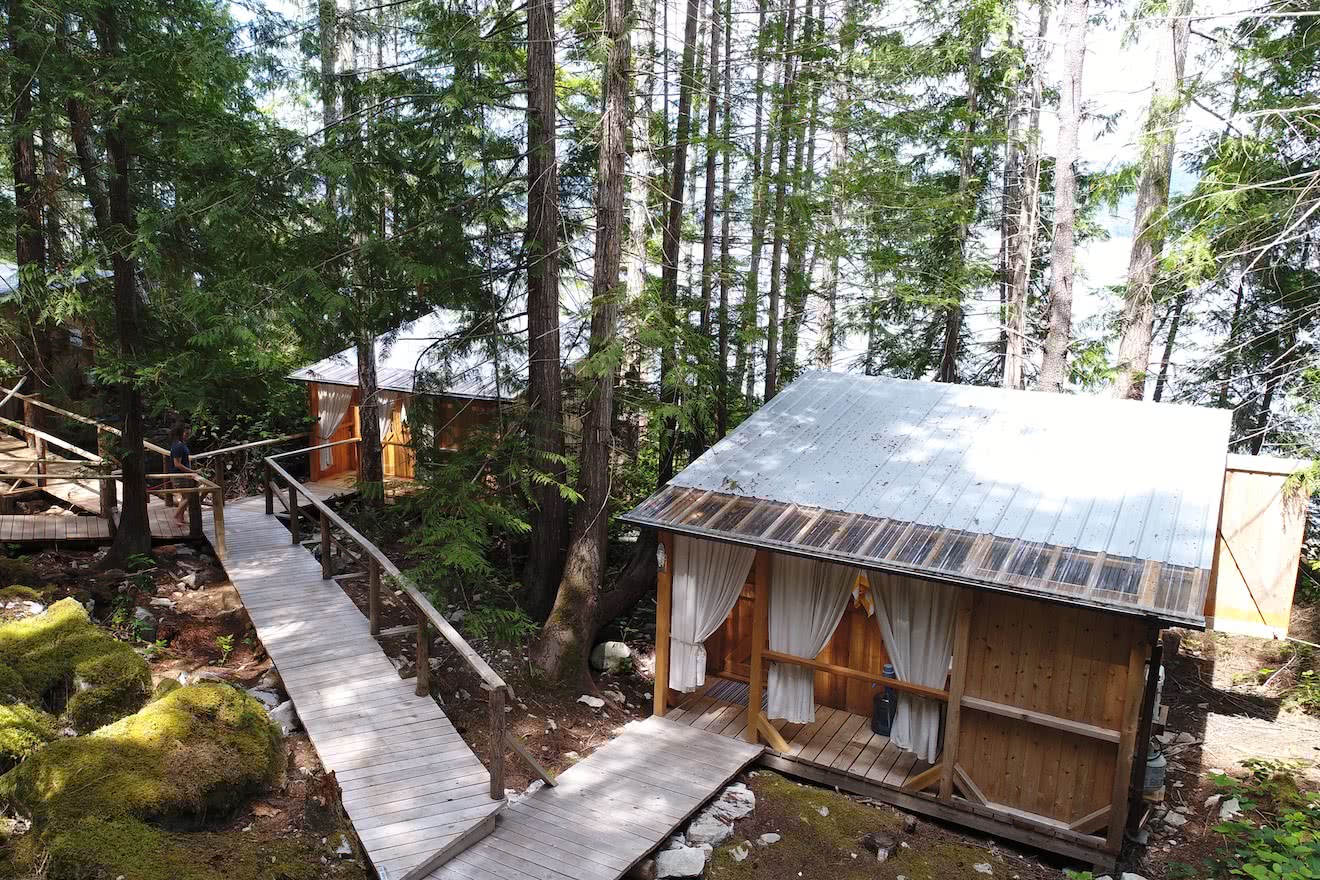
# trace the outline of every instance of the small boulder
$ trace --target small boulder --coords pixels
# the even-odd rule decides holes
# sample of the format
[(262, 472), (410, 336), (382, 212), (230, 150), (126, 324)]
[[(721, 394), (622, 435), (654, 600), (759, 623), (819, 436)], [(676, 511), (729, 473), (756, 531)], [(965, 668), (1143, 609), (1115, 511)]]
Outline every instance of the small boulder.
[(294, 709), (292, 701), (286, 701), (268, 712), (270, 719), (279, 726), (281, 733), (286, 736), (296, 732), (301, 729), (301, 723)]
[(604, 697), (613, 702), (621, 705), (626, 703), (626, 697), (622, 692), (615, 690), (604, 690), (602, 693)]
[(973, 870), (980, 874), (993, 875), (993, 867), (988, 863), (978, 863), (973, 866)]
[(1179, 813), (1171, 811), (1164, 818), (1164, 822), (1170, 826), (1176, 828), (1184, 826), (1188, 821), (1186, 817)]
[(667, 878), (693, 878), (703, 875), (706, 861), (704, 852), (700, 848), (684, 846), (660, 852), (656, 857), (656, 877), (660, 880)]
[(904, 816), (903, 823), (903, 829), (905, 833), (911, 834), (916, 832), (918, 825), (918, 819), (914, 816), (909, 814)]
[(763, 846), (768, 846), (778, 842), (783, 838), (780, 834), (772, 832), (767, 832), (759, 836), (758, 843)]
[(733, 861), (737, 863), (744, 861), (751, 853), (750, 845), (745, 841), (731, 848), (729, 854)]
[(605, 707), (605, 701), (598, 697), (583, 694), (576, 701), (594, 709), (599, 709)]
[(1120, 880), (1147, 880), (1144, 876), (1131, 872), (1123, 872), (1120, 877)]
[(253, 688), (247, 690), (248, 695), (256, 699), (260, 702), (269, 710), (275, 708), (285, 701), (280, 694), (271, 689), (263, 688)]
[(145, 641), (155, 641), (158, 629), (158, 619), (146, 608), (140, 606), (135, 608), (133, 614), (134, 622), (133, 626), (135, 635)]
[(686, 836), (690, 845), (710, 844), (712, 846), (718, 846), (731, 837), (733, 832), (732, 826), (707, 811), (699, 815), (688, 827)]
[(617, 641), (608, 641), (597, 644), (593, 649), (590, 656), (590, 663), (593, 668), (599, 671), (614, 673), (620, 673), (630, 671), (633, 665), (632, 652), (631, 648), (625, 643)]
[(743, 818), (753, 812), (756, 804), (755, 794), (743, 783), (735, 783), (725, 788), (705, 811), (726, 822), (730, 822)]
[(1235, 818), (1242, 812), (1240, 803), (1237, 798), (1230, 798), (1220, 803), (1219, 816), (1220, 821), (1227, 821)]
[(883, 832), (869, 832), (861, 838), (860, 843), (863, 849), (876, 855), (877, 861), (882, 863), (888, 860), (897, 849), (898, 841), (893, 835)]

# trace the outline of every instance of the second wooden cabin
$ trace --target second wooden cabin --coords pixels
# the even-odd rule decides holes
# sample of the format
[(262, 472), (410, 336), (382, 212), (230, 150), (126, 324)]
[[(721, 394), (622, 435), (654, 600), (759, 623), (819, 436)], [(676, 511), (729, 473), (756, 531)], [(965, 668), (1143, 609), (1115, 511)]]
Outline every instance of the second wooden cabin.
[(1266, 532), (1282, 526), (1288, 538), (1263, 544), (1241, 529), (1230, 592), (1274, 590), (1297, 568), (1301, 513), (1284, 499), (1285, 465), (1273, 464), (1274, 481), (1247, 494), (1225, 494), (1226, 473), (1248, 465), (1226, 461), (1230, 414), (1226, 411), (815, 372), (801, 377), (624, 519), (660, 531), (655, 712), (711, 732), (765, 742), (770, 767), (1080, 859), (1110, 866), (1120, 850), (1154, 703), (1153, 651), (1163, 627), (1206, 628), (1208, 594), (1222, 565), (1218, 524), (1250, 520)]

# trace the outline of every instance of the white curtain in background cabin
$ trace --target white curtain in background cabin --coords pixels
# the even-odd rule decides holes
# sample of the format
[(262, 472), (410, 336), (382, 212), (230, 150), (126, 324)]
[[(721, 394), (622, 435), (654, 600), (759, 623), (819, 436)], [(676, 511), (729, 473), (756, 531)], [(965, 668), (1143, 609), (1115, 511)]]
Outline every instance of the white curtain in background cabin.
[[(813, 660), (824, 649), (846, 609), (857, 575), (856, 569), (825, 562), (775, 554), (772, 565), (769, 616), (769, 649)], [(767, 695), (767, 713), (770, 718), (784, 718), (790, 723), (810, 723), (814, 721), (814, 670), (773, 661), (769, 668)]]
[[(958, 592), (958, 587), (931, 583), (920, 583), (872, 571), (868, 573), (877, 619), (886, 648), (899, 680), (934, 688), (944, 688), (951, 661)], [(900, 691), (897, 710), (891, 730), (891, 740), (900, 748), (914, 752), (920, 759), (933, 763), (940, 752), (939, 731), (943, 706), (934, 701)]]
[[(327, 443), (342, 423), (348, 411), (353, 391), (352, 387), (337, 385), (322, 384), (317, 384), (318, 422), (319, 443)], [(333, 448), (321, 449), (321, 468), (330, 468), (333, 464)]]
[(384, 441), (392, 427), (392, 417), (395, 404), (403, 396), (396, 392), (386, 391), (377, 391), (377, 416), (380, 441)]
[(703, 644), (726, 619), (736, 603), (756, 555), (753, 548), (675, 535), (672, 574), (672, 596), (669, 687), (688, 693), (701, 686), (706, 676), (706, 652)]

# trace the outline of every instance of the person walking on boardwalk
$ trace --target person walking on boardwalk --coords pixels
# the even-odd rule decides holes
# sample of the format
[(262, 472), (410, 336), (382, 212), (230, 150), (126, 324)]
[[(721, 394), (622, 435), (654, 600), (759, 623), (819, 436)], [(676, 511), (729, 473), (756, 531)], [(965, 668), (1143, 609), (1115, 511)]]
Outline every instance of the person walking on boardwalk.
[[(190, 434), (190, 428), (186, 423), (180, 422), (174, 428), (171, 434), (171, 444), (168, 467), (168, 473), (197, 473), (191, 466), (191, 454), (187, 444)], [(174, 518), (176, 524), (183, 525), (190, 506), (184, 500), (177, 505)], [(183, 490), (193, 486), (191, 481), (176, 478), (171, 480), (171, 488)]]

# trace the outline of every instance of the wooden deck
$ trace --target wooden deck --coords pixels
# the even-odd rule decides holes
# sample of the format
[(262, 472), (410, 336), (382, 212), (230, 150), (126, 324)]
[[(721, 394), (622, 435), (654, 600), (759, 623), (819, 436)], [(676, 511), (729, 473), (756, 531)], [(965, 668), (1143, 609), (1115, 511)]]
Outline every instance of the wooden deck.
[(496, 820), (494, 831), (428, 876), (440, 880), (515, 880), (529, 877), (544, 880), (616, 880), (663, 842), (763, 751), (763, 747), (717, 736), (661, 718), (653, 717), (626, 725), (623, 733), (559, 776), (557, 787), (543, 788), (504, 811)]
[[(897, 789), (932, 766), (912, 753), (898, 748), (886, 737), (871, 733), (869, 718), (833, 708), (817, 705), (815, 722), (807, 725), (789, 725), (781, 719), (771, 721), (791, 748), (783, 758)], [(747, 685), (722, 679), (709, 679), (707, 688), (691, 695), (665, 715), (665, 719), (697, 729), (742, 741), (746, 728)]]
[[(336, 582), (322, 579), (320, 566), (304, 548), (290, 544), (289, 532), (274, 516), (265, 516), (263, 498), (250, 498), (226, 506), (227, 553), (222, 561), (326, 769), (334, 772), (343, 792), (343, 803), (366, 852), (383, 880), (402, 878), (450, 844), (459, 843), (489, 830), (493, 815), (505, 805), (489, 797), (489, 774), (433, 698), (415, 696), (413, 682), (402, 680), (369, 631), (368, 622)], [(208, 518), (205, 525), (209, 538), (214, 525)]]

